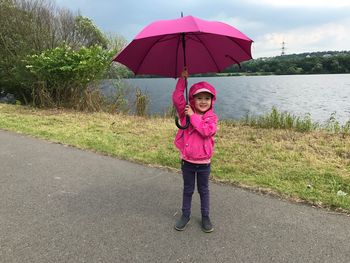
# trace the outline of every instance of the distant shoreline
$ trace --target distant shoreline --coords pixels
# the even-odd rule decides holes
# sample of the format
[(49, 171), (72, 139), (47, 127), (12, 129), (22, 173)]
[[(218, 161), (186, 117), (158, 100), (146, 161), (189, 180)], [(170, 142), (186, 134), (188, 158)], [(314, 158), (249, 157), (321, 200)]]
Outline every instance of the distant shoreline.
[[(285, 76), (314, 75), (345, 75), (350, 74), (350, 73), (319, 73), (311, 74), (307, 73), (303, 74), (281, 74), (269, 73), (263, 72), (265, 73), (259, 72), (261, 73), (226, 73), (206, 74), (195, 74), (190, 76), (190, 78), (205, 77), (228, 77), (253, 76)], [(171, 77), (159, 76), (139, 75), (138, 76), (134, 76), (126, 78), (127, 79), (133, 79), (152, 78), (173, 78)]]

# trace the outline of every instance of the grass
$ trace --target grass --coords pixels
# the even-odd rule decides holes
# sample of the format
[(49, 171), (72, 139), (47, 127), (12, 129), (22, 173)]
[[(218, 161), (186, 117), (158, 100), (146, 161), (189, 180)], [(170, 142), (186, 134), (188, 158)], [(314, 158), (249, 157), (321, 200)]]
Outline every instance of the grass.
[(350, 134), (350, 120), (343, 125), (340, 124), (336, 118), (336, 112), (333, 112), (328, 120), (322, 125), (320, 123), (312, 121), (310, 114), (307, 114), (303, 117), (299, 117), (291, 114), (287, 112), (279, 112), (274, 106), (271, 112), (261, 116), (253, 116), (246, 114), (245, 118), (241, 122), (242, 124), (247, 125), (254, 127), (261, 128), (268, 128), (289, 129), (301, 132), (308, 132), (318, 130), (322, 130), (334, 133), (341, 133)]
[[(258, 128), (231, 121), (221, 121), (216, 138), (216, 150), (213, 159), (212, 179), (221, 182), (229, 183), (258, 191), (266, 192), (286, 198), (340, 211), (350, 212), (350, 135), (346, 133), (332, 133), (326, 130), (314, 130), (307, 132), (299, 132), (292, 129), (264, 128)], [(173, 168), (179, 170), (179, 155), (173, 144), (173, 139), (177, 131), (172, 118), (152, 117), (138, 117), (119, 114), (97, 113), (86, 113), (63, 110), (41, 110), (29, 107), (0, 104), (0, 129), (26, 134), (56, 142), (94, 151), (124, 159), (140, 163)], [(348, 194), (344, 196), (337, 195), (338, 190)]]

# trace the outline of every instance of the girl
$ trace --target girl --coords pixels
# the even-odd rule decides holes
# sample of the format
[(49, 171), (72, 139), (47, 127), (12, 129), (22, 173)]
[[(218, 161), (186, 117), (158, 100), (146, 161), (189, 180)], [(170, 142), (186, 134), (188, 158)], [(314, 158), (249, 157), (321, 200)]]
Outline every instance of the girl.
[(214, 142), (213, 137), (216, 132), (218, 119), (212, 108), (216, 100), (216, 93), (215, 88), (206, 82), (200, 82), (195, 84), (190, 88), (189, 95), (189, 99), (190, 105), (186, 105), (184, 96), (185, 84), (185, 78), (188, 78), (188, 73), (185, 68), (181, 76), (178, 81), (175, 89), (173, 93), (173, 102), (183, 125), (186, 115), (190, 117), (190, 125), (186, 130), (178, 130), (174, 143), (180, 152), (182, 163), (182, 172), (184, 185), (183, 190), (182, 217), (175, 223), (175, 229), (180, 231), (184, 230), (190, 219), (192, 197), (195, 186), (195, 180), (197, 177), (197, 188), (200, 196), (201, 206), (202, 222), (201, 226), (203, 231), (208, 233), (213, 231), (213, 227), (209, 217), (209, 187), (210, 165), (214, 147)]

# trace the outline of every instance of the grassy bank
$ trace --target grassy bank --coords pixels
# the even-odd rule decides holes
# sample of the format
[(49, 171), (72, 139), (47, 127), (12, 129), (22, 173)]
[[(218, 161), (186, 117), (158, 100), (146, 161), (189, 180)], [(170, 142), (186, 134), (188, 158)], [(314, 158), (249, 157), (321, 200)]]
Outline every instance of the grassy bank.
[[(235, 184), (254, 189), (273, 193), (286, 198), (302, 201), (329, 208), (350, 211), (350, 134), (337, 134), (318, 131), (303, 133), (289, 130), (275, 129), (262, 129), (239, 125), (232, 122), (220, 122), (218, 133), (216, 137), (216, 153), (213, 159), (212, 175), (214, 180)], [(164, 166), (179, 169), (179, 156), (172, 142), (177, 130), (172, 119), (162, 118), (148, 118), (102, 113), (85, 113), (62, 110), (40, 110), (26, 107), (0, 104), (0, 129), (18, 132), (53, 141), (95, 151), (125, 159), (147, 164)]]

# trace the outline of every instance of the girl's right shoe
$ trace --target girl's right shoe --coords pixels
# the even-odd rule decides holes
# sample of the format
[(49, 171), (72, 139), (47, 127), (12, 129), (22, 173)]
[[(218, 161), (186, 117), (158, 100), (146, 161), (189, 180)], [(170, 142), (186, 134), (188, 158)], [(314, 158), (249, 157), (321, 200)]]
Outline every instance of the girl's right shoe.
[(175, 227), (176, 230), (181, 231), (185, 230), (185, 229), (187, 225), (190, 220), (190, 217), (185, 217), (187, 216), (182, 215), (180, 219), (176, 222)]

